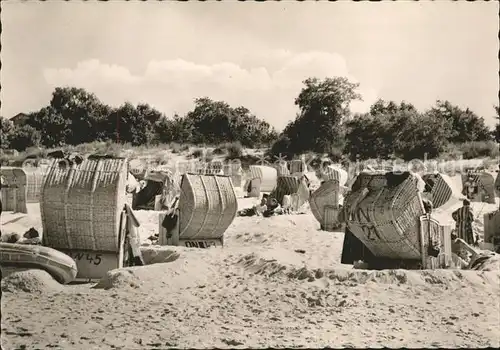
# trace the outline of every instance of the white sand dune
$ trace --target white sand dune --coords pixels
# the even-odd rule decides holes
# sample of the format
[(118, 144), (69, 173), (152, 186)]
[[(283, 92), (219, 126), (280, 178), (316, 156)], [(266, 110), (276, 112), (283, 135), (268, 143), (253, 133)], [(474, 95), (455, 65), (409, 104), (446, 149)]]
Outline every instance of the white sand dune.
[[(392, 270), (378, 271), (354, 270), (350, 265), (339, 264), (344, 234), (319, 231), (319, 225), (311, 214), (265, 217), (236, 218), (226, 234), (225, 247), (200, 250), (192, 248), (147, 246), (142, 248), (145, 260), (153, 265), (112, 270), (97, 284), (59, 286), (46, 272), (30, 271), (14, 273), (2, 281), (2, 341), (5, 349), (26, 348), (104, 349), (205, 348), (330, 347), (499, 347), (498, 326), (500, 322), (500, 270), (494, 268), (490, 271), (417, 271)], [(11, 213), (2, 214), (3, 232), (39, 225), (39, 214), (33, 205), (28, 215), (13, 223), (5, 224), (13, 218)], [(158, 231), (158, 212), (138, 211), (137, 216), (141, 222), (140, 233), (143, 240)], [(495, 206), (473, 203), (476, 212), (493, 210)], [(240, 208), (251, 205), (256, 199), (245, 199), (240, 201)]]

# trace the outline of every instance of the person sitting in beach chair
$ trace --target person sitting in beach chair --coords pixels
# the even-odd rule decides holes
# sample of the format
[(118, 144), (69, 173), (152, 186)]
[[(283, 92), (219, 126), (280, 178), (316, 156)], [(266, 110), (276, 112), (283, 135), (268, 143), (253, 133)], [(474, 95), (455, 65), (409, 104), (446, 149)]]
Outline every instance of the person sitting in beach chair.
[(462, 194), (467, 196), (467, 199), (472, 199), (478, 192), (478, 187), (474, 180), (472, 176), (469, 176), (467, 181), (465, 182), (464, 186), (464, 190), (462, 193)]
[(452, 213), (452, 217), (456, 224), (456, 230), (458, 238), (463, 239), (467, 244), (476, 245), (477, 241), (473, 231), (474, 215), (471, 207), (470, 206), (470, 201), (464, 198), (463, 202), (463, 206)]

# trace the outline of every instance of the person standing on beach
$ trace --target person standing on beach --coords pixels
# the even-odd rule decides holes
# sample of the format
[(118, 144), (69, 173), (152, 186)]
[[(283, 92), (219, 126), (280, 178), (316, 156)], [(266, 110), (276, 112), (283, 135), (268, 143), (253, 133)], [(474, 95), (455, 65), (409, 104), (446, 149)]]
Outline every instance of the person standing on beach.
[(452, 217), (456, 224), (456, 230), (458, 238), (463, 239), (467, 244), (474, 245), (476, 244), (476, 240), (474, 236), (473, 227), (474, 217), (473, 213), (469, 200), (465, 199), (463, 202), (463, 206), (452, 213)]

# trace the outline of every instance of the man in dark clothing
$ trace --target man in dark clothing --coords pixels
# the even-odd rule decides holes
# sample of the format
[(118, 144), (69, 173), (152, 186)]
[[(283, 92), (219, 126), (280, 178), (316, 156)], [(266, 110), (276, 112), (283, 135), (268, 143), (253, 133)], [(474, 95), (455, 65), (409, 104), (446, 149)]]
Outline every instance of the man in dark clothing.
[(473, 230), (474, 216), (469, 200), (465, 199), (463, 202), (463, 206), (452, 213), (452, 217), (456, 224), (456, 228), (457, 236), (466, 242), (467, 244), (474, 245), (476, 244), (476, 239), (475, 239)]

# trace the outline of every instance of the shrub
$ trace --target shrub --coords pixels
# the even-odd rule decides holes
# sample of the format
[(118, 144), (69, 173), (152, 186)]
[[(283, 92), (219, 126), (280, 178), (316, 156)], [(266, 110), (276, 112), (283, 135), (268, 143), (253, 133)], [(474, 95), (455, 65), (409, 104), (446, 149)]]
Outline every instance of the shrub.
[(240, 158), (241, 166), (244, 170), (248, 170), (249, 166), (251, 165), (255, 165), (260, 159), (259, 157), (254, 155), (249, 154), (245, 154), (247, 155), (244, 155)]
[(457, 149), (462, 153), (464, 159), (484, 158), (485, 157), (495, 158), (500, 155), (498, 142), (490, 141), (475, 141), (471, 142), (468, 142), (456, 145)]
[(49, 150), (37, 147), (28, 147), (25, 152), (26, 156), (26, 158), (35, 158), (39, 159), (42, 158), (46, 158)]
[(191, 154), (192, 157), (196, 158), (200, 158), (204, 155), (205, 151), (203, 149), (199, 148), (198, 148), (194, 150)]
[(181, 145), (180, 145), (177, 143), (173, 142), (169, 144), (169, 147), (172, 153), (177, 154), (175, 153), (180, 153), (181, 151)]
[(213, 150), (213, 154), (217, 155), (221, 155), (226, 153), (225, 147), (222, 145), (217, 147)]
[(214, 158), (213, 153), (212, 151), (206, 151), (204, 157), (203, 161), (207, 162), (211, 162), (213, 159)]
[(227, 144), (226, 143), (225, 147), (228, 153), (228, 159), (238, 159), (242, 157), (243, 155), (243, 148), (240, 142), (235, 142)]
[(439, 158), (441, 159), (450, 160), (458, 160), (463, 158), (463, 153), (456, 144), (449, 144), (446, 149), (445, 152), (442, 153)]
[(330, 160), (336, 163), (341, 161), (345, 159), (342, 149), (335, 147), (331, 147), (330, 152), (328, 152), (328, 156)]

